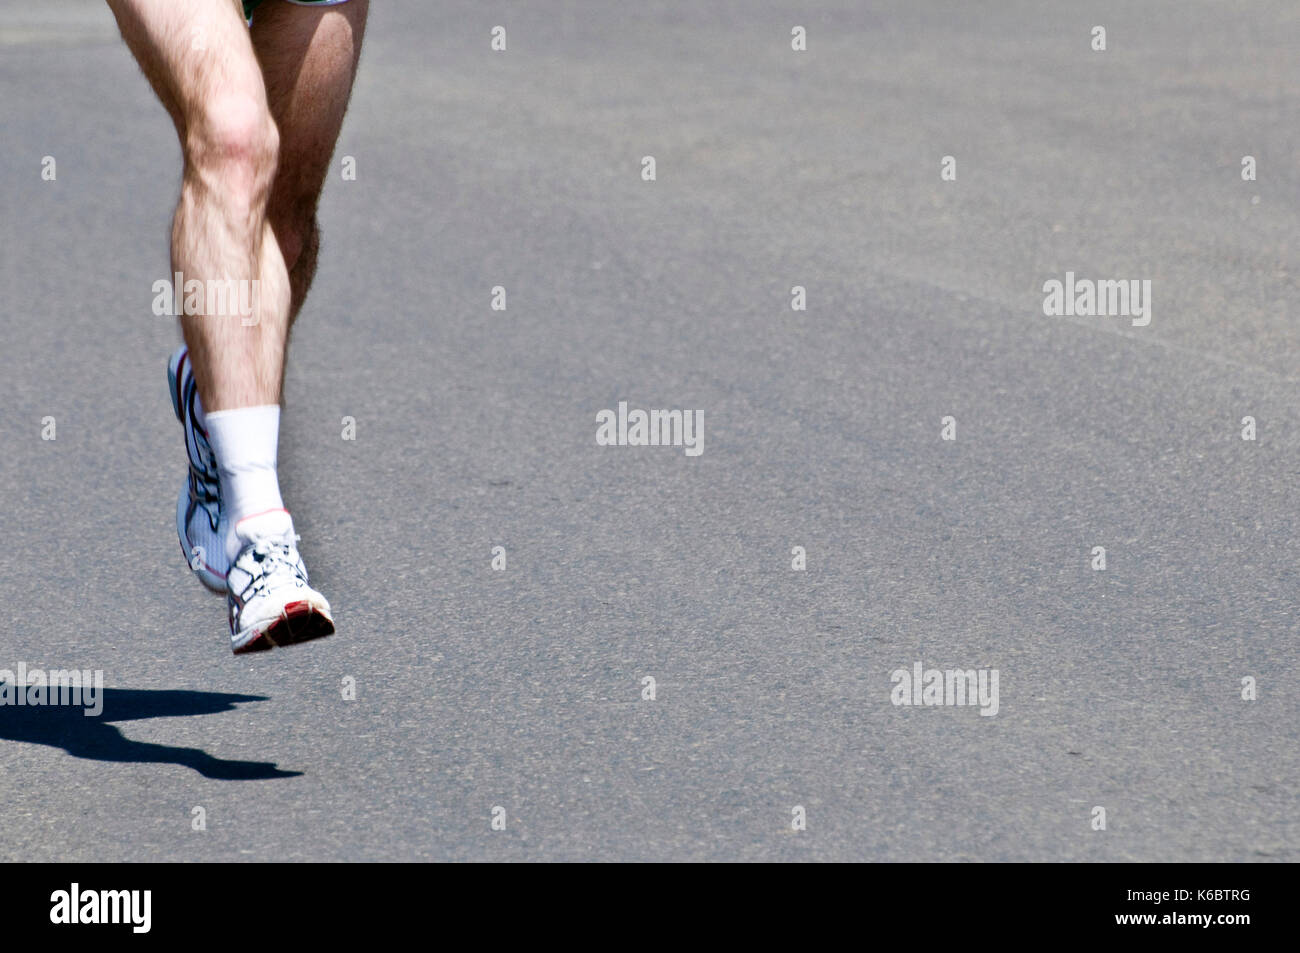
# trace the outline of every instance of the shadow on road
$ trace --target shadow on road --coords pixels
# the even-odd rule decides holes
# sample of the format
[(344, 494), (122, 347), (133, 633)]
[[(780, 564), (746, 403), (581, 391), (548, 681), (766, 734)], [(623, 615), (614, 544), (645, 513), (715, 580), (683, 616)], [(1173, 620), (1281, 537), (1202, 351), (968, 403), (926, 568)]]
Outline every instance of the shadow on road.
[(266, 700), (265, 696), (242, 695), (179, 690), (135, 690), (103, 688), (103, 712), (97, 717), (87, 717), (80, 706), (0, 706), (0, 739), (56, 746), (76, 757), (100, 761), (177, 764), (189, 767), (206, 777), (221, 780), (255, 780), (301, 776), (301, 772), (279, 770), (274, 763), (216, 759), (201, 749), (170, 746), (130, 740), (111, 723), (149, 718), (206, 715), (234, 710), (238, 703)]

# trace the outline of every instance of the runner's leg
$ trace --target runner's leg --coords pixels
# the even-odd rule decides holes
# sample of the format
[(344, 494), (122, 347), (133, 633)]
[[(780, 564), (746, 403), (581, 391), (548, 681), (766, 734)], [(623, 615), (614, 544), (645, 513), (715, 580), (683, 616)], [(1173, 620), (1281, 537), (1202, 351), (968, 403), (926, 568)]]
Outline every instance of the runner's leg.
[(316, 218), (317, 208), (351, 92), (362, 43), (369, 0), (353, 0), (339, 5), (315, 7), (297, 5), (280, 0), (267, 0), (258, 7), (251, 32), (253, 44), (262, 67), (270, 110), (280, 134), (279, 163), (268, 206), (268, 215), (288, 268), (291, 296), (288, 321), (291, 327), (303, 303), (315, 273), (320, 234)]
[(203, 421), (219, 473), (220, 503), (225, 512), (226, 591), (232, 650), (239, 653), (315, 639), (335, 631), (328, 601), (310, 586), (297, 546), (293, 523), (281, 500), (276, 469), (280, 394), (290, 301), (288, 273), (266, 211), (278, 158), (278, 132), (268, 106), (262, 72), (238, 0), (108, 0), (125, 39), (176, 124), (184, 157), (182, 192), (173, 223), (172, 266), (187, 281), (258, 288), (248, 314), (237, 303), (212, 314), (212, 299), (205, 296), (204, 314), (185, 314), (182, 324), (204, 410)]
[(172, 232), (172, 268), (187, 280), (258, 282), (253, 315), (243, 317), (234, 306), (221, 315), (184, 315), (181, 321), (205, 413), (278, 403), (290, 298), (287, 270), (266, 211), (276, 167), (279, 136), (268, 107), (263, 77), (239, 4), (230, 0), (109, 0), (124, 38), (176, 124), (184, 156), (184, 175)]

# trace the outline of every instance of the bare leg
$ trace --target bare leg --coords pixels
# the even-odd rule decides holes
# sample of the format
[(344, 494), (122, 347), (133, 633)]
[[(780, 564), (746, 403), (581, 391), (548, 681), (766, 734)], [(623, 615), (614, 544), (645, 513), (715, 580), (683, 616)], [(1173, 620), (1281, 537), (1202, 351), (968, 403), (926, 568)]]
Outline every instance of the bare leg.
[(182, 324), (203, 406), (208, 412), (278, 403), (290, 303), (290, 278), (266, 210), (277, 165), (279, 136), (268, 106), (262, 72), (237, 2), (227, 0), (108, 0), (123, 36), (176, 125), (184, 156), (183, 184), (172, 229), (172, 267), (190, 281), (258, 284), (252, 315), (243, 316), (235, 306), (220, 314), (183, 315)]
[(316, 219), (317, 207), (348, 104), (362, 44), (369, 0), (355, 0), (332, 7), (305, 7), (278, 0), (270, 0), (257, 8), (251, 38), (263, 71), (270, 110), (280, 132), (279, 166), (272, 186), (267, 213), (287, 265), (291, 292), (289, 311), (290, 327), (300, 310), (315, 273), (320, 234)]

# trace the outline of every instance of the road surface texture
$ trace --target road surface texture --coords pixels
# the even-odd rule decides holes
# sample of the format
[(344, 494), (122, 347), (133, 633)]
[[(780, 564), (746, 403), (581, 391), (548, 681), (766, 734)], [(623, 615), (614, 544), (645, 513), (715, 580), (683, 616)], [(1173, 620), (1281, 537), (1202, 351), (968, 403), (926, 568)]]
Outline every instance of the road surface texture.
[[(0, 488), (0, 668), (103, 670), (106, 690), (100, 718), (66, 707), (0, 707), (0, 860), (490, 860), (1293, 861), (1299, 858), (1300, 385), (1300, 9), (1293, 2), (926, 2), (387, 2), (374, 4), (357, 88), (324, 197), (321, 271), (293, 339), (280, 451), (282, 483), (314, 582), (334, 603), (339, 634), (323, 642), (249, 657), (231, 656), (222, 601), (191, 579), (178, 550), (172, 512), (185, 461), (164, 378), (176, 323), (151, 313), (181, 171), (175, 134), (99, 2), (0, 2)], [(597, 445), (597, 414), (619, 405), (701, 411), (704, 448)], [(1044, 314), (1044, 284), (1081, 278), (1150, 280), (1150, 317)], [(997, 707), (895, 704), (915, 667), (998, 672)]]

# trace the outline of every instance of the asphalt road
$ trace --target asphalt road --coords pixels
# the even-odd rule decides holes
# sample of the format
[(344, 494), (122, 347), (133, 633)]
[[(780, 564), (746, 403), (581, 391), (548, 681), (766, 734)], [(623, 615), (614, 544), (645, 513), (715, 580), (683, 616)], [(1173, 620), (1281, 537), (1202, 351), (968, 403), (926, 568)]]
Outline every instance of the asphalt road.
[[(321, 272), (293, 340), (281, 445), (282, 482), (314, 581), (335, 605), (339, 635), (309, 646), (238, 659), (229, 653), (223, 603), (190, 578), (176, 547), (172, 511), (185, 460), (164, 379), (176, 327), (150, 310), (180, 175), (176, 138), (99, 2), (0, 3), (0, 667), (102, 669), (108, 690), (100, 719), (63, 708), (0, 708), (0, 860), (1296, 860), (1300, 848), (1297, 479), (1300, 474), (1300, 121), (1300, 11), (1293, 2), (862, 2), (428, 3), (375, 3), (356, 93), (324, 198)], [(1043, 314), (1043, 283), (1069, 272), (1096, 279), (1151, 279), (1151, 320)], [(705, 449), (597, 446), (596, 414), (618, 405), (701, 410)], [(892, 704), (892, 671), (923, 667), (999, 671), (999, 709)], [(488, 48), (495, 24), (507, 26), (507, 52)], [(792, 26), (807, 27), (808, 51), (791, 50)], [(1107, 27), (1107, 51), (1090, 49), (1093, 25)], [(791, 310), (792, 286), (806, 287), (807, 311)]]

